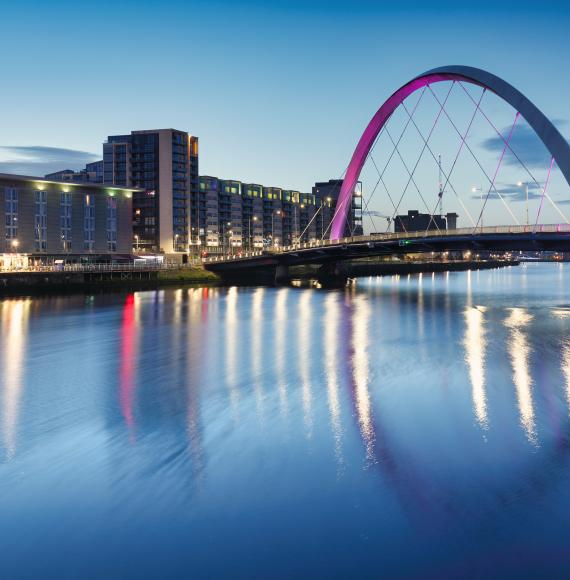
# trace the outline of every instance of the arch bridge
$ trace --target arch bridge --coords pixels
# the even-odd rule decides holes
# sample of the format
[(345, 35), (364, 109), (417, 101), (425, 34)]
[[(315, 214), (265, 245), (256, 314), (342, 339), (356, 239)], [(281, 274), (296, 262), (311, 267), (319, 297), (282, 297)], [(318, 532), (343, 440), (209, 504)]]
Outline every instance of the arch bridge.
[[(255, 276), (263, 272), (279, 277), (290, 265), (319, 264), (329, 267), (344, 260), (381, 255), (462, 250), (483, 251), (534, 251), (539, 250), (570, 251), (570, 223), (548, 194), (548, 187), (555, 162), (567, 182), (570, 185), (570, 145), (553, 124), (530, 100), (514, 87), (502, 79), (484, 70), (465, 66), (446, 66), (430, 70), (416, 77), (398, 89), (382, 104), (365, 129), (355, 149), (343, 179), (330, 229), (330, 238), (255, 252), (245, 252), (241, 255), (208, 258), (204, 260), (205, 267), (226, 278)], [(471, 84), (493, 93), (516, 110), (515, 122), (507, 138), (497, 131), (503, 145), (503, 151), (493, 178), (488, 177), (490, 184), (485, 204), (492, 191), (499, 195), (495, 185), (498, 172), (506, 152), (516, 153), (511, 149), (510, 141), (517, 119), (522, 117), (542, 142), (551, 156), (551, 164), (544, 186), (535, 181), (541, 192), (541, 201), (536, 223), (532, 225), (499, 226), (483, 227), (481, 223), (482, 213), (473, 227), (451, 230), (376, 234), (367, 236), (346, 236), (349, 213), (354, 192), (364, 166), (379, 136), (394, 112), (414, 92), (423, 90), (443, 81)], [(549, 201), (563, 218), (563, 223), (539, 225), (538, 219), (544, 200)], [(453, 126), (462, 139), (459, 153), (466, 143), (467, 132), (463, 135)], [(477, 111), (484, 115), (479, 103), (474, 101)], [(429, 146), (427, 138), (424, 148)]]

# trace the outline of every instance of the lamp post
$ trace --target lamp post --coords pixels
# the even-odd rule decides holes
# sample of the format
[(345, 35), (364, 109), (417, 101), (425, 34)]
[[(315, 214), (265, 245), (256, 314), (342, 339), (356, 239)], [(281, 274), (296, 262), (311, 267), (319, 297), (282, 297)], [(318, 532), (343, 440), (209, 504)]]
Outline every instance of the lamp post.
[[(330, 209), (330, 205), (332, 201), (332, 199), (329, 195), (328, 197), (321, 201), (321, 239), (324, 237), (325, 225), (324, 209), (325, 205), (325, 200), (327, 203), (327, 205)], [(328, 229), (328, 224), (327, 227)]]
[(529, 183), (527, 182), (522, 182), (520, 181), (516, 184), (520, 187), (525, 187), (526, 207), (526, 224), (528, 227), (529, 223)]
[(281, 215), (281, 210), (276, 210), (276, 212), (272, 212), (272, 217), (271, 236), (273, 245), (275, 245), (274, 238), (274, 218), (275, 214), (279, 216)]
[(139, 249), (139, 237), (136, 233), (134, 236), (135, 242), (135, 250), (138, 255)]
[(226, 225), (229, 226), (231, 226), (231, 221), (230, 223), (229, 221), (222, 224), (222, 254), (226, 253), (225, 252), (225, 247), (226, 229)]
[(19, 246), (19, 240), (15, 239), (14, 238), (11, 242), (11, 246), (16, 252)]
[[(301, 240), (301, 236), (302, 232), (301, 233), (300, 223), (301, 213), (299, 210), (299, 216), (297, 222), (297, 241), (300, 245)], [(305, 204), (301, 203), (299, 207), (300, 211), (301, 210), (305, 209)]]
[(258, 218), (255, 216), (251, 217), (250, 215), (249, 222), (249, 226), (248, 230), (249, 238), (249, 251), (252, 251), (253, 239), (251, 227), (252, 218), (254, 222), (256, 222)]
[(483, 228), (483, 198), (482, 200), (483, 194), (483, 187), (482, 185), (479, 187), (472, 187), (471, 191), (474, 193), (480, 192), (481, 210), (481, 228)]
[(179, 235), (180, 234), (175, 234), (174, 237), (174, 252), (178, 251), (177, 250), (177, 242)]

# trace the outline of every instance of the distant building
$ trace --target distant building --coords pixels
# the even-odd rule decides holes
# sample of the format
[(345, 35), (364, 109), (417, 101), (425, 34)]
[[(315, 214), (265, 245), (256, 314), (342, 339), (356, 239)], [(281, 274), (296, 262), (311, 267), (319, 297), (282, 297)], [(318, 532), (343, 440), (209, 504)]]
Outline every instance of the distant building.
[(448, 213), (446, 216), (440, 215), (421, 213), (417, 210), (409, 210), (407, 215), (397, 215), (394, 220), (394, 230), (396, 233), (401, 232), (412, 232), (436, 230), (456, 229), (458, 215), (455, 213)]
[(133, 198), (133, 230), (136, 247), (144, 251), (185, 252), (189, 250), (192, 235), (199, 226), (201, 216), (205, 217), (205, 207), (201, 205), (198, 169), (198, 139), (185, 132), (172, 129), (133, 131), (127, 135), (109, 136), (103, 146), (104, 162), (104, 182), (120, 186), (134, 187), (142, 189)]
[(99, 184), (86, 184), (66, 183), (27, 176), (0, 174), (0, 210), (3, 214), (0, 220), (0, 256), (3, 267), (8, 267), (15, 257), (35, 260), (46, 263), (53, 259), (64, 258), (68, 261), (88, 260), (93, 261), (109, 261), (116, 254), (130, 255), (132, 251), (132, 198), (136, 190), (110, 187)]
[(457, 229), (457, 223), (458, 215), (459, 214), (450, 212), (446, 214), (447, 228), (448, 230)]
[[(330, 226), (336, 210), (338, 198), (344, 180), (335, 179), (327, 182), (317, 182), (312, 189), (316, 204), (319, 211), (316, 218), (316, 228), (319, 239), (327, 237), (330, 232)], [(362, 197), (357, 189), (353, 194), (350, 210), (348, 213), (344, 234), (346, 236), (354, 236), (363, 235), (362, 208)]]
[(192, 244), (211, 252), (225, 252), (233, 248), (252, 249), (259, 249), (277, 245), (289, 245), (298, 242), (314, 241), (317, 237), (316, 224), (314, 217), (317, 210), (315, 200), (312, 194), (232, 180), (225, 180), (210, 176), (201, 176), (198, 203), (197, 220), (193, 224)]
[(83, 171), (84, 171), (87, 177), (87, 182), (94, 183), (103, 183), (104, 169), (104, 160), (100, 160), (94, 162), (88, 163)]
[(86, 164), (85, 168), (79, 171), (67, 169), (51, 173), (44, 176), (47, 180), (74, 183), (103, 183), (103, 160)]

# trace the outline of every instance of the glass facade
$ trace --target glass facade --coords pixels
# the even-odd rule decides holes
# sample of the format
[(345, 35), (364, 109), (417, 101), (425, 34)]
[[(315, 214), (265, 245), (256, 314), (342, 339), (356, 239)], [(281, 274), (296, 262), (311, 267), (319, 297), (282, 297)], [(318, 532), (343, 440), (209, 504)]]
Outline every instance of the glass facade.
[(62, 250), (66, 252), (70, 251), (72, 248), (72, 194), (68, 192), (61, 192), (60, 197), (60, 231)]
[(35, 250), (39, 252), (43, 252), (47, 250), (47, 191), (35, 191), (35, 217), (34, 226)]
[(5, 236), (7, 241), (12, 245), (17, 245), (18, 231), (18, 206), (19, 202), (18, 197), (18, 192), (16, 188), (7, 187), (5, 190)]
[(209, 176), (201, 176), (199, 189), (206, 201), (206, 217), (193, 224), (195, 232), (200, 232), (200, 244), (205, 244), (205, 251), (217, 253), (237, 252), (250, 249), (292, 244), (299, 240), (303, 242), (309, 242), (317, 239), (316, 216), (318, 209), (316, 197), (313, 193), (305, 193), (232, 180), (223, 180)]
[(107, 248), (109, 252), (117, 252), (117, 199), (114, 197), (107, 197)]
[(95, 240), (95, 198), (90, 194), (85, 194), (84, 199), (84, 250), (91, 252), (94, 250)]
[(154, 131), (133, 131), (130, 135), (110, 136), (103, 147), (104, 153), (105, 181), (120, 186), (125, 178), (126, 184), (145, 191), (135, 193), (133, 204), (133, 231), (138, 249), (144, 251), (187, 251), (191, 240), (191, 232), (200, 235), (196, 230), (192, 230), (191, 225), (205, 218), (206, 208), (200, 197), (198, 177), (198, 139), (182, 131), (166, 129)]

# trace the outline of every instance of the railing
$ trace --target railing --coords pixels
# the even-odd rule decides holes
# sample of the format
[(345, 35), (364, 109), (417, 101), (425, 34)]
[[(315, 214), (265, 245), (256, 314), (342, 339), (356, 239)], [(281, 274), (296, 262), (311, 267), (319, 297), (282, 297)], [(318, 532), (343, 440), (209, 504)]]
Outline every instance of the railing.
[(59, 266), (55, 265), (28, 266), (21, 268), (16, 268), (0, 270), (1, 273), (20, 272), (34, 272), (43, 273), (66, 272), (139, 272), (174, 270), (182, 267), (178, 264), (155, 264), (149, 263), (143, 264), (134, 263), (136, 264), (67, 264)]
[(547, 233), (570, 233), (570, 224), (545, 225), (493, 226), (462, 228), (450, 230), (435, 230), (412, 232), (387, 233), (362, 236), (345, 237), (338, 240), (318, 240), (285, 246), (273, 247), (263, 251), (247, 252), (225, 256), (217, 256), (203, 259), (203, 263), (210, 263), (246, 260), (253, 257), (269, 256), (299, 251), (336, 246), (341, 246), (354, 243), (368, 243), (366, 242), (405, 240), (422, 238), (443, 237), (450, 237), (497, 234), (524, 234)]

